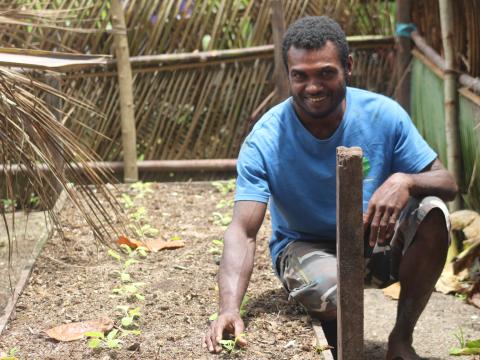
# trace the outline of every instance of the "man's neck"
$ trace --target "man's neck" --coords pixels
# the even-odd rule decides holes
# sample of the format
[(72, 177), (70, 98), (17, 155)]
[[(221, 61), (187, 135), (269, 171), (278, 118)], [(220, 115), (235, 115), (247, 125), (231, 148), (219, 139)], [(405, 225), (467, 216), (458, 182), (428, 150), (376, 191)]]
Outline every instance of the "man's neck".
[(345, 99), (338, 105), (336, 109), (327, 115), (323, 117), (319, 118), (315, 118), (310, 115), (306, 113), (293, 102), (294, 109), (298, 117), (305, 128), (315, 137), (320, 140), (327, 139), (332, 136), (341, 123), (346, 107), (346, 101)]

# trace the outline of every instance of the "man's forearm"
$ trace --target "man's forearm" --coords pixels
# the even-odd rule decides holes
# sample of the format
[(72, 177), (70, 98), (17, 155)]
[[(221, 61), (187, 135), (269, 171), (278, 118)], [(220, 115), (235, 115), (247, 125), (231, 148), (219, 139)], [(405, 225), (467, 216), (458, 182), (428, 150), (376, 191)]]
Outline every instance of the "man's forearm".
[(255, 239), (246, 237), (246, 235), (237, 233), (234, 228), (230, 228), (225, 232), (224, 249), (221, 261), (219, 273), (220, 313), (231, 311), (235, 312), (239, 311), (242, 300), (247, 288), (253, 268), (255, 249)]
[(441, 169), (433, 170), (416, 174), (408, 174), (411, 180), (409, 189), (412, 196), (419, 197), (431, 195), (440, 197), (443, 201), (450, 201), (454, 199), (458, 191), (458, 188), (453, 178), (447, 170)]

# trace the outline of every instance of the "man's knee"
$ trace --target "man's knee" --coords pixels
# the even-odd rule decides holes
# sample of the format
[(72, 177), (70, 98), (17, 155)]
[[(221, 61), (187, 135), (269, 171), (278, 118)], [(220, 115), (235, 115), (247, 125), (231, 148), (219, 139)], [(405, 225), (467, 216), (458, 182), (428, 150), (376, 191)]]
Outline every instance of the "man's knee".
[(444, 213), (439, 208), (435, 208), (430, 210), (420, 224), (418, 228), (415, 236), (417, 240), (421, 239), (421, 241), (429, 243), (433, 247), (437, 248), (439, 245), (444, 247), (448, 247), (449, 236), (449, 232)]
[(336, 319), (337, 305), (337, 287), (335, 278), (332, 278), (328, 281), (314, 281), (290, 292), (290, 297), (302, 305), (311, 316), (321, 320), (331, 320)]

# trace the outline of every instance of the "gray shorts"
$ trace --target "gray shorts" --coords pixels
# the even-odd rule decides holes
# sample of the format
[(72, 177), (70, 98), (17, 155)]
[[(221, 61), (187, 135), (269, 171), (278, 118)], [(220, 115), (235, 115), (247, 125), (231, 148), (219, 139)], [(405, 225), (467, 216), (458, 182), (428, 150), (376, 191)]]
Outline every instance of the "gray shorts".
[[(299, 241), (293, 241), (286, 246), (279, 256), (277, 262), (277, 274), (289, 294), (289, 298), (297, 301), (311, 314), (326, 312), (336, 309), (337, 272), (336, 255), (336, 246), (335, 241), (325, 242)], [(444, 213), (448, 232), (450, 229), (449, 212), (444, 202), (440, 198), (428, 196), (420, 200), (411, 198), (398, 219), (390, 244), (386, 246), (376, 246), (372, 249), (368, 244), (368, 239), (365, 239), (365, 265), (364, 269), (366, 286), (381, 288), (389, 285), (398, 279), (399, 260), (408, 251), (418, 227), (428, 213), (433, 209), (438, 208)]]

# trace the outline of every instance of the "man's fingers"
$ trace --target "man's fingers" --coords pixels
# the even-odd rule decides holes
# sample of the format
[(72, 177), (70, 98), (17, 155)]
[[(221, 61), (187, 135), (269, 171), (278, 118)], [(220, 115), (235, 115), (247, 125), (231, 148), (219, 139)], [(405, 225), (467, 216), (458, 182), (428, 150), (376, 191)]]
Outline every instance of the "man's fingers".
[(364, 230), (364, 234), (366, 233), (372, 220), (372, 218), (375, 212), (375, 207), (369, 203), (367, 210), (367, 212), (363, 214), (363, 220)]
[(203, 341), (204, 339), (203, 347), (205, 347), (207, 348), (209, 352), (213, 353), (215, 350), (215, 348), (212, 342), (211, 336), (212, 334), (211, 329), (207, 330), (207, 334), (205, 335)]
[(377, 207), (370, 226), (370, 237), (369, 244), (372, 248), (374, 246), (377, 240), (380, 223), (383, 213), (382, 209), (381, 208)]
[(400, 210), (396, 208), (396, 210), (395, 208), (390, 216), (387, 228), (386, 236), (387, 238), (391, 238), (393, 235), (396, 224), (397, 221), (400, 213)]
[(387, 208), (384, 213), (382, 217), (379, 225), (377, 243), (378, 241), (379, 245), (383, 245), (385, 242), (387, 237), (387, 233), (389, 222), (390, 216), (391, 218), (392, 209), (388, 208)]
[(235, 326), (234, 333), (235, 338), (237, 343), (240, 347), (243, 347), (247, 345), (247, 341), (244, 336), (243, 334), (244, 330), (244, 324), (242, 320), (236, 320), (234, 326)]

